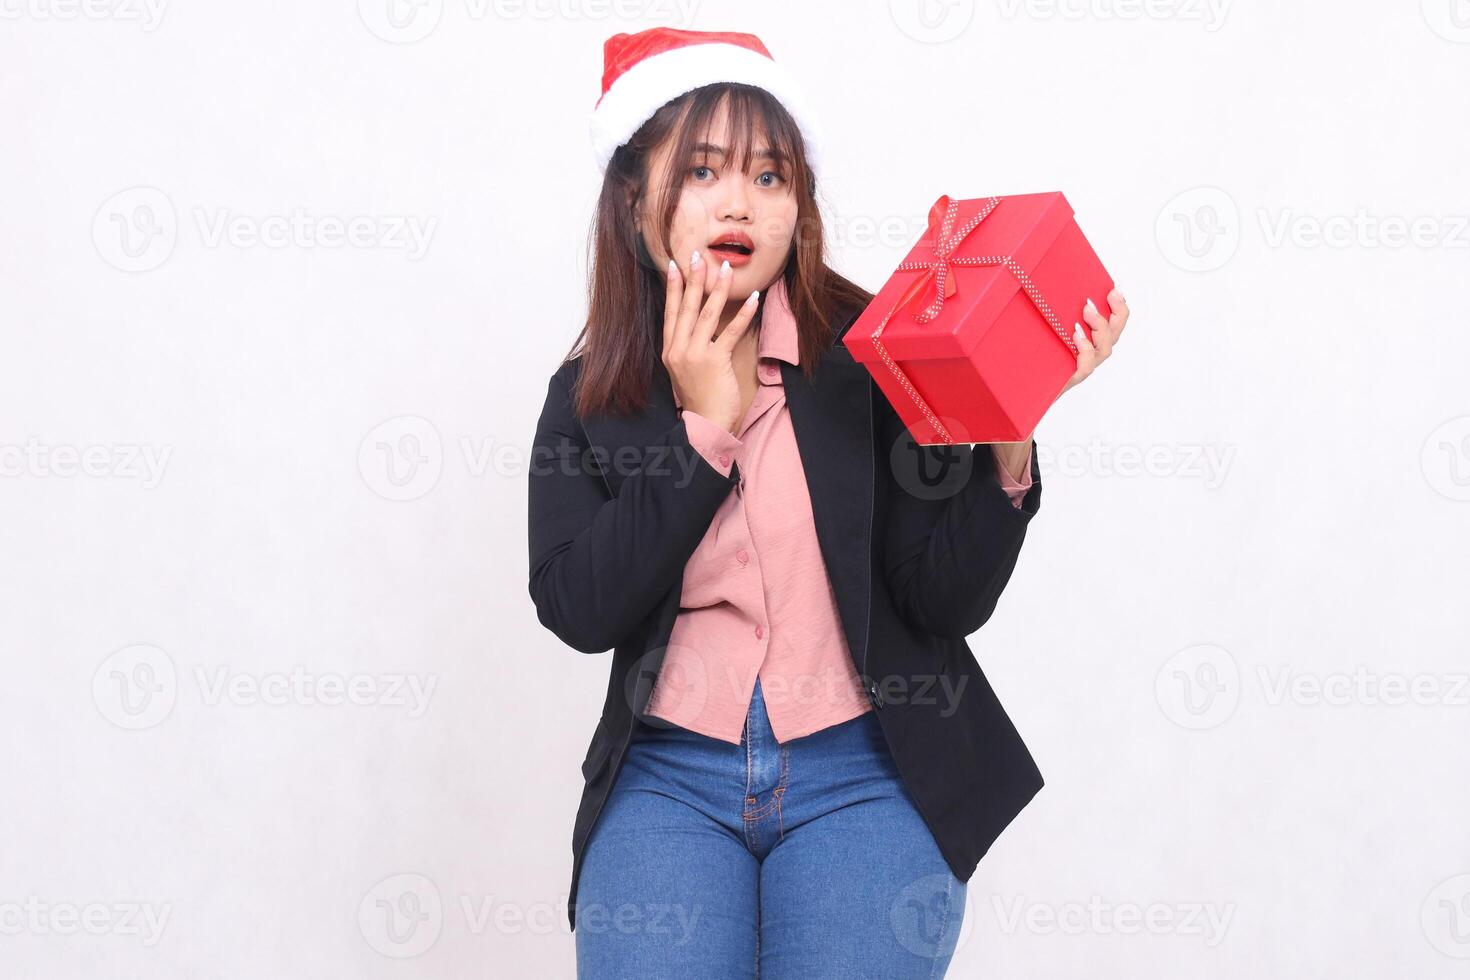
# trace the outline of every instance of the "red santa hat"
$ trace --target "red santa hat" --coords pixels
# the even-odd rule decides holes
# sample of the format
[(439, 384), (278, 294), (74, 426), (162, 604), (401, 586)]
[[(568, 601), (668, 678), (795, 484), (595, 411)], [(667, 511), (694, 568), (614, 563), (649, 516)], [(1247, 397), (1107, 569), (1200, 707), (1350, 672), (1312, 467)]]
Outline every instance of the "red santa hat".
[(808, 162), (818, 170), (818, 128), (807, 97), (793, 77), (775, 61), (759, 38), (749, 33), (694, 31), (661, 27), (630, 34), (616, 34), (605, 41), (602, 92), (592, 114), (590, 129), (595, 158), (600, 172), (604, 172), (616, 148), (625, 143), (664, 104), (691, 90), (714, 82), (734, 82), (760, 87), (780, 101), (802, 130)]

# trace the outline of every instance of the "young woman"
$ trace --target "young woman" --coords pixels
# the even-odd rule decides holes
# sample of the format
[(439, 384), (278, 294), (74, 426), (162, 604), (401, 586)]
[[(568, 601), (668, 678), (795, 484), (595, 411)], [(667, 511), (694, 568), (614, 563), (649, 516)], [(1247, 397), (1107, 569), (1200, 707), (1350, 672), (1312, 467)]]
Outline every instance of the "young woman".
[[(1043, 784), (1041, 776), (964, 639), (986, 622), (1012, 572), (1041, 491), (1033, 443), (919, 448), (841, 337), (873, 296), (826, 267), (813, 161), (820, 145), (800, 92), (753, 35), (659, 29), (610, 39), (592, 139), (605, 176), (596, 218), (589, 318), (571, 353), (551, 378), (535, 441), (529, 496), (530, 590), (541, 622), (579, 652), (614, 651), (607, 696), (581, 769), (586, 785), (574, 828), (570, 912), (580, 977), (942, 976), (955, 947), (970, 877), (985, 851)], [(1073, 386), (1108, 356), (1128, 313), (1114, 290), (1109, 320), (1089, 307)]]

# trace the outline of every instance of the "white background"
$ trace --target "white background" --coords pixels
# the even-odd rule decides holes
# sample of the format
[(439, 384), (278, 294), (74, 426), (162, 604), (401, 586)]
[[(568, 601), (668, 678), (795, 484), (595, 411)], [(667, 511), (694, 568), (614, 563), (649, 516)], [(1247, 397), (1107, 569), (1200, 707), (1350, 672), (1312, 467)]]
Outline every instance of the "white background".
[[(1463, 368), (1470, 259), (1470, 6), (1463, 0), (1406, 3), (1041, 0), (913, 4), (485, 4), (431, 0), (389, 19), (383, 0), (329, 3), (0, 0), (2, 236), (0, 242), (0, 607), (5, 669), (0, 694), (0, 975), (43, 978), (571, 976), (574, 944), (564, 916), (579, 766), (602, 701), (610, 655), (580, 656), (539, 626), (526, 590), (525, 463), (547, 382), (584, 316), (585, 241), (598, 182), (586, 135), (607, 35), (658, 25), (755, 32), (806, 81), (824, 118), (828, 166), (820, 176), (835, 266), (874, 290), (909, 248), (933, 199), (1061, 190), (1135, 312), (1114, 358), (1056, 404), (1038, 428), (1046, 496), (1000, 610), (971, 643), (1048, 780), (973, 877), (954, 977), (1453, 977), (1470, 970), (1470, 705), (1464, 605), (1470, 490), (1470, 391)], [(294, 214), (308, 231), (261, 242)], [(355, 245), (333, 238), (332, 222), (357, 228)]]

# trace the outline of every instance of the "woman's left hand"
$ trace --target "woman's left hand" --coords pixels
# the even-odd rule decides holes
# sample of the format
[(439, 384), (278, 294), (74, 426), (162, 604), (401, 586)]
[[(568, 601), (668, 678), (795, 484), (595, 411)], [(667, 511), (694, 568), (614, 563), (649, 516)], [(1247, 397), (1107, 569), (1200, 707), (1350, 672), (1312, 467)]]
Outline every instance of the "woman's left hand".
[[(1089, 298), (1083, 314), (1092, 332), (1090, 341), (1078, 324), (1074, 330), (1074, 341), (1078, 348), (1077, 369), (1057, 397), (1090, 376), (1097, 366), (1109, 357), (1127, 322), (1129, 311), (1124, 297), (1116, 288), (1107, 293), (1106, 299), (1111, 311), (1111, 317), (1104, 318)], [(1024, 476), (1033, 436), (1019, 442), (992, 444), (997, 463), (1017, 482)]]
[(1129, 310), (1123, 295), (1115, 288), (1108, 293), (1106, 299), (1111, 311), (1111, 317), (1104, 318), (1090, 300), (1084, 310), (1083, 316), (1092, 332), (1090, 341), (1078, 325), (1074, 330), (1074, 340), (1078, 347), (1077, 370), (1061, 391), (1063, 393), (1087, 378), (1099, 364), (1110, 356), (1128, 320)]

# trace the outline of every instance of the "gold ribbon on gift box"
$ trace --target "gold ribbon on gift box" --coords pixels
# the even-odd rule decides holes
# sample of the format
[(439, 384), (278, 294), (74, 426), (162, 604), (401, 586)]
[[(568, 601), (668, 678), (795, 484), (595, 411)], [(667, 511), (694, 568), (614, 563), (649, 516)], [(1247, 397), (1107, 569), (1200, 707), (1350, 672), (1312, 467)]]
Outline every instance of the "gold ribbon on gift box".
[(934, 285), (934, 298), (922, 311), (910, 313), (918, 323), (928, 323), (939, 315), (946, 299), (957, 292), (956, 277), (950, 275), (950, 266), (1002, 266), (1012, 274), (1052, 329), (1075, 356), (1079, 349), (1025, 271), (1010, 255), (953, 257), (953, 253), (964, 240), (1002, 201), (997, 197), (987, 198), (983, 207), (959, 229), (953, 230), (959, 207), (958, 202), (943, 195), (928, 214), (928, 231), (933, 243), (934, 259), (927, 261), (905, 261), (896, 267), (896, 272), (921, 271), (925, 274), (917, 278), (883, 318), (871, 335), (873, 346), (884, 363), (946, 445), (954, 444), (955, 440), (889, 353), (880, 338), (886, 326), (894, 315), (924, 294), (931, 280)]

